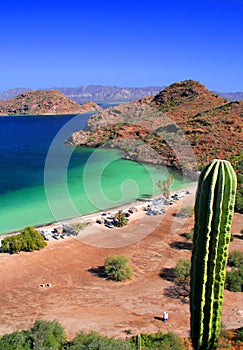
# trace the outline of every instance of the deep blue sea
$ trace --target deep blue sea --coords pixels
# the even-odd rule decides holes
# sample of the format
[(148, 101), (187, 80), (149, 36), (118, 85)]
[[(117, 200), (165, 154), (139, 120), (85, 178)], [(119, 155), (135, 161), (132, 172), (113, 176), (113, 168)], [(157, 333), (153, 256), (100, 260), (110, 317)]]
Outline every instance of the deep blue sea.
[[(133, 201), (138, 197), (144, 194), (158, 194), (157, 182), (168, 175), (167, 170), (160, 167), (147, 166), (126, 160), (121, 160), (121, 152), (116, 150), (95, 149), (80, 147), (76, 148), (65, 146), (64, 143), (71, 133), (85, 127), (86, 121), (90, 114), (81, 114), (83, 115), (0, 117), (0, 234), (16, 231), (30, 225), (37, 225), (74, 217), (80, 216)], [(173, 185), (176, 189), (183, 185), (180, 177), (176, 175)]]

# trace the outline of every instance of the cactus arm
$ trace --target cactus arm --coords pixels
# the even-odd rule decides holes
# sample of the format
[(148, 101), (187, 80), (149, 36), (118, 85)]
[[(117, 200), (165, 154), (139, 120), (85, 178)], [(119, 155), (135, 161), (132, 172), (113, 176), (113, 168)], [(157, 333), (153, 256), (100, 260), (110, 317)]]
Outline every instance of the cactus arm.
[(228, 254), (228, 247), (230, 239), (230, 230), (232, 221), (234, 204), (236, 187), (236, 176), (230, 162), (219, 160), (213, 160), (202, 172), (199, 179), (195, 207), (195, 218), (194, 237), (192, 257), (191, 280), (190, 306), (191, 316), (191, 333), (193, 344), (195, 349), (200, 349), (211, 350), (216, 348), (218, 336), (220, 330), (225, 276), (225, 270)]

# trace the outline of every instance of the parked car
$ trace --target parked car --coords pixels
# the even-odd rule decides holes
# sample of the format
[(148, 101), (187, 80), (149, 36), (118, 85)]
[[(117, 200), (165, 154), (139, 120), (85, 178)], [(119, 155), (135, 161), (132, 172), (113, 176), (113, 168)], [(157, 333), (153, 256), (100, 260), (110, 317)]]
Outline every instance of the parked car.
[(114, 225), (112, 223), (108, 222), (107, 223), (106, 221), (105, 226), (109, 228), (114, 228)]
[(72, 235), (77, 236), (78, 232), (74, 230), (74, 229), (71, 225), (67, 224), (63, 224), (63, 232), (67, 234), (68, 235)]

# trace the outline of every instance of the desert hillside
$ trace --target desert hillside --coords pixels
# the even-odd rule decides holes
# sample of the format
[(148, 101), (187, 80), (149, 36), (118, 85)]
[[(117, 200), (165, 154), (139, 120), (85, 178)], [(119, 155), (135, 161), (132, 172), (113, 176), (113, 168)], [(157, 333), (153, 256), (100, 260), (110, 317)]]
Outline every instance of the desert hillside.
[(92, 102), (87, 102), (81, 106), (76, 102), (70, 99), (60, 92), (56, 90), (35, 90), (37, 91), (26, 92), (22, 93), (15, 97), (7, 101), (6, 100), (0, 101), (0, 115), (35, 115), (58, 114), (75, 114), (87, 112), (92, 111), (101, 110), (101, 108), (96, 104)]
[[(240, 164), (240, 149), (242, 149), (242, 127), (243, 103), (238, 101), (232, 102), (222, 98), (207, 89), (204, 85), (191, 79), (171, 85), (156, 95), (143, 98), (139, 100), (106, 109), (99, 113), (94, 115), (88, 120), (86, 130), (74, 133), (66, 143), (73, 145), (85, 145), (98, 147), (105, 144), (111, 147), (118, 147), (125, 151), (125, 158), (159, 164), (164, 163), (169, 166), (179, 168), (183, 166), (192, 169), (201, 166), (213, 158), (222, 158), (231, 160), (235, 164)], [(126, 139), (136, 140), (135, 146), (131, 141), (128, 147)], [(191, 161), (195, 155), (195, 163)]]

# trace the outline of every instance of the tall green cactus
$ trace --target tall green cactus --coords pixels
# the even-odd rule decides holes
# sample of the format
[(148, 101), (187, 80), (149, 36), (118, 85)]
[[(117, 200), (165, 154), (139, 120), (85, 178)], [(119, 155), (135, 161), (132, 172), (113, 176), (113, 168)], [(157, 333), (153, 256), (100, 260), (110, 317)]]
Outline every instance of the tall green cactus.
[(228, 161), (215, 159), (208, 164), (201, 173), (199, 178), (195, 206), (195, 220), (193, 244), (191, 274), (190, 310), (191, 314), (191, 335), (194, 349), (211, 350), (216, 349), (220, 329), (226, 268), (231, 231), (231, 226), (233, 215), (236, 187), (236, 175), (231, 165)]

